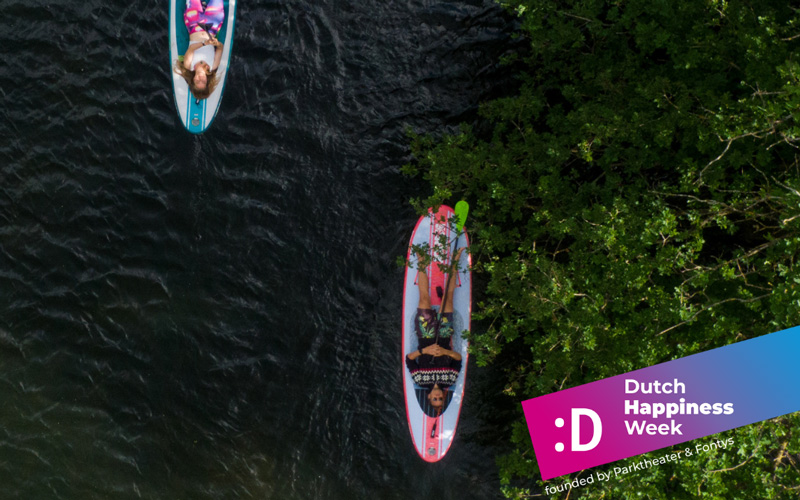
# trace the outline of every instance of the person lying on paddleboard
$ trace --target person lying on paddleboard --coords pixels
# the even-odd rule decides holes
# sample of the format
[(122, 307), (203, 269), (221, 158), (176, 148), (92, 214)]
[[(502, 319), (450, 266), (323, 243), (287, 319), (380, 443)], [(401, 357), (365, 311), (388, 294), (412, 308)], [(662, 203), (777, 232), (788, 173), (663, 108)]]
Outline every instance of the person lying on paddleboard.
[(188, 0), (186, 9), (184, 13), (184, 22), (189, 32), (189, 45), (182, 61), (176, 61), (175, 71), (182, 76), (189, 86), (191, 92), (196, 99), (205, 99), (209, 97), (217, 85), (216, 71), (221, 61), (223, 44), (217, 40), (216, 35), (221, 27), (224, 19), (224, 5), (223, 0), (210, 0), (206, 7), (198, 0)]
[[(428, 390), (427, 398), (432, 407), (441, 413), (445, 400), (444, 390), (455, 384), (462, 365), (462, 358), (460, 354), (450, 349), (451, 338), (454, 333), (453, 322), (453, 297), (457, 279), (451, 279), (440, 318), (432, 308), (429, 290), (429, 284), (424, 261), (418, 254), (418, 267), (419, 273), (417, 280), (420, 297), (415, 322), (415, 330), (418, 340), (418, 350), (406, 355), (406, 364), (416, 384)], [(464, 247), (457, 252), (450, 272), (454, 273)]]

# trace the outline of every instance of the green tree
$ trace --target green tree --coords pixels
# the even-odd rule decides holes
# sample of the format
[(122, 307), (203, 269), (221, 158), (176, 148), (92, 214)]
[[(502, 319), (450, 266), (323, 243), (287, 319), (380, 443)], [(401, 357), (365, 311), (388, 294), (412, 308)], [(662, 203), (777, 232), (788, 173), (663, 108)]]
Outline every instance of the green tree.
[[(800, 70), (796, 55), (800, 38), (800, 12), (787, 1), (512, 0), (501, 2), (520, 19), (520, 35), (530, 42), (516, 60), (525, 67), (517, 94), (482, 105), (480, 118), (492, 132), (479, 136), (469, 127), (440, 139), (413, 137), (414, 163), (403, 168), (408, 175), (422, 174), (433, 186), (433, 196), (414, 201), (420, 208), (462, 197), (471, 202), (470, 228), (476, 271), (485, 274), (486, 287), (475, 310), (486, 331), (471, 334), (472, 350), (481, 365), (511, 354), (517, 360), (509, 370), (505, 392), (518, 401), (800, 324), (800, 267), (795, 262), (800, 242)], [(736, 451), (706, 455), (591, 488), (573, 491), (568, 498), (797, 498), (800, 488), (800, 418), (796, 414), (727, 433), (736, 439)], [(532, 447), (520, 412), (520, 420), (507, 431), (514, 451), (497, 459), (507, 497), (524, 499), (541, 486)]]

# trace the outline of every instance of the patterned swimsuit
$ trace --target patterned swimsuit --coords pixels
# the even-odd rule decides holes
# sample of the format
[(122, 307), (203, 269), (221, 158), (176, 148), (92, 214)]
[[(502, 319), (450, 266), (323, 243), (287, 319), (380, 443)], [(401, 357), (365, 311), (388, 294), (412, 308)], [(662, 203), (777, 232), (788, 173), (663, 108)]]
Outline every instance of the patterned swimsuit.
[(207, 30), (210, 35), (216, 36), (223, 23), (225, 14), (223, 0), (210, 0), (204, 9), (201, 0), (187, 0), (187, 7), (184, 13), (184, 22), (190, 34), (205, 31), (202, 25), (207, 25)]

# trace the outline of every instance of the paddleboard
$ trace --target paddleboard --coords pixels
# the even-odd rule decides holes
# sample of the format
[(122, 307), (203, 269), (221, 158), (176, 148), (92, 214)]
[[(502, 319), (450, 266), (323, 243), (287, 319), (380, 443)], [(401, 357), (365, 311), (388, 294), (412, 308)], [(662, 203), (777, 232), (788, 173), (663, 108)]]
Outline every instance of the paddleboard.
[(211, 124), (214, 119), (219, 108), (226, 81), (233, 44), (233, 37), (235, 22), (236, 0), (224, 0), (225, 16), (221, 29), (217, 34), (217, 39), (224, 44), (221, 61), (217, 71), (218, 83), (213, 93), (206, 99), (198, 100), (192, 95), (186, 82), (181, 76), (173, 70), (176, 60), (186, 52), (189, 44), (189, 34), (183, 20), (183, 15), (187, 4), (186, 0), (170, 0), (170, 72), (172, 76), (174, 98), (181, 122), (188, 131), (197, 134), (204, 132)]
[[(435, 213), (431, 211), (419, 219), (411, 237), (407, 260), (412, 265), (405, 268), (403, 309), (402, 368), (404, 376), (404, 394), (408, 423), (413, 443), (420, 457), (428, 462), (435, 462), (442, 459), (448, 451), (454, 439), (463, 400), (468, 356), (468, 343), (461, 333), (470, 329), (471, 315), (471, 256), (466, 251), (461, 254), (457, 272), (453, 279), (457, 279), (454, 294), (454, 331), (451, 349), (462, 355), (462, 367), (455, 384), (448, 389), (445, 396), (445, 409), (439, 416), (429, 404), (426, 397), (427, 391), (415, 384), (405, 363), (405, 356), (418, 349), (418, 340), (415, 333), (415, 318), (419, 300), (417, 281), (419, 275), (416, 265), (417, 258), (411, 249), (411, 245), (424, 245), (433, 259), (427, 270), (432, 306), (437, 311), (441, 306), (442, 298), (436, 289), (445, 290), (450, 261), (458, 239), (457, 248), (467, 248), (470, 244), (465, 230), (459, 235), (454, 224), (454, 210), (442, 205)], [(446, 264), (440, 267), (436, 262)]]

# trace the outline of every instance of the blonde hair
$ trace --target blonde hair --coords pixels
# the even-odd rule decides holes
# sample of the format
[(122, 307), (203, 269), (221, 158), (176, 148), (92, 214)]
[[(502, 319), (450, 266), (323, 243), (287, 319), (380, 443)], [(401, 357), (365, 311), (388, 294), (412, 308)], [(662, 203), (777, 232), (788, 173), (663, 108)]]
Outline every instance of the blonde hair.
[(197, 88), (194, 82), (194, 79), (196, 72), (185, 67), (182, 60), (177, 60), (174, 69), (175, 73), (181, 75), (187, 83), (192, 94), (197, 99), (207, 99), (213, 92), (218, 82), (217, 81), (216, 74), (217, 70), (215, 69), (208, 72), (206, 87), (202, 89)]

